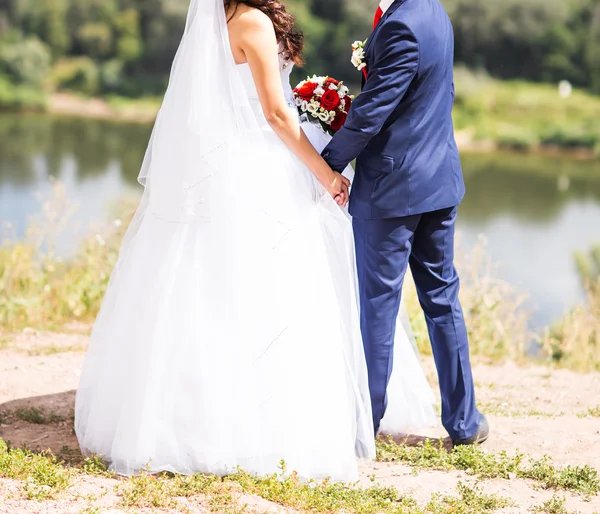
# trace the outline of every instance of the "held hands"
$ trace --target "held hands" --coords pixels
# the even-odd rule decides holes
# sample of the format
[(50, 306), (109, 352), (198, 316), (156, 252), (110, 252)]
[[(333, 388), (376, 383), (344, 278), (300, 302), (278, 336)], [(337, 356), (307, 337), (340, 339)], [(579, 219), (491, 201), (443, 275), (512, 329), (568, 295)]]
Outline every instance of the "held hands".
[(349, 198), (349, 188), (351, 184), (350, 180), (343, 176), (338, 172), (332, 171), (332, 175), (328, 178), (326, 183), (323, 184), (329, 193), (339, 206), (344, 207), (348, 204)]

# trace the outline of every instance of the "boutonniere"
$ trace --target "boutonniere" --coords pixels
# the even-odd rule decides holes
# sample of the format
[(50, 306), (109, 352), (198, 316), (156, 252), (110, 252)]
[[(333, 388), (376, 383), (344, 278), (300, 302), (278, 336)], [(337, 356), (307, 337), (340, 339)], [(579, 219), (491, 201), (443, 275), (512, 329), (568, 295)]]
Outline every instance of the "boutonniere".
[(365, 50), (364, 50), (367, 40), (363, 41), (355, 41), (352, 46), (352, 55), (351, 62), (359, 71), (363, 71), (366, 67), (365, 56)]

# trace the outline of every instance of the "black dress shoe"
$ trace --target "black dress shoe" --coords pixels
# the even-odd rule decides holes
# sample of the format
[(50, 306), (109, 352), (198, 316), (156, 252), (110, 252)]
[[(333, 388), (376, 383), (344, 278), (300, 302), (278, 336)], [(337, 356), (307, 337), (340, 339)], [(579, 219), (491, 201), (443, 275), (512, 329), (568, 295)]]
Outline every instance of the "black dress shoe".
[(473, 436), (467, 439), (459, 440), (453, 440), (453, 446), (473, 445), (480, 444), (484, 443), (489, 437), (489, 425), (487, 420), (485, 416), (481, 414), (481, 417), (477, 433)]

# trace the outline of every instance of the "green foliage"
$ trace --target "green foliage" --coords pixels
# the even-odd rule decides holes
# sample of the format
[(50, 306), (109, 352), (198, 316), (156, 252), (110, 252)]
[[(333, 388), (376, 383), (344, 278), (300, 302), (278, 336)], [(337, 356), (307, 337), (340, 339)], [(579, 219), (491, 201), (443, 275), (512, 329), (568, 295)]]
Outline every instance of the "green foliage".
[(140, 58), (143, 52), (143, 44), (141, 36), (140, 19), (139, 13), (133, 9), (128, 9), (118, 14), (115, 23), (117, 38), (117, 47), (116, 52), (117, 58), (124, 62), (133, 62)]
[[(545, 336), (543, 342), (546, 352), (557, 365), (583, 371), (600, 371), (600, 246), (595, 246), (587, 253), (578, 252), (575, 256), (575, 260), (583, 286), (587, 292), (587, 302), (572, 309), (567, 315), (550, 327)], [(599, 409), (591, 409), (589, 415), (596, 416)]]
[(567, 466), (563, 468), (556, 468), (548, 457), (540, 459), (527, 459), (522, 454), (510, 455), (503, 451), (497, 454), (489, 453), (479, 446), (460, 446), (448, 451), (443, 445), (428, 441), (417, 447), (398, 444), (390, 438), (386, 440), (378, 440), (378, 459), (384, 462), (401, 461), (413, 466), (425, 469), (449, 470), (458, 469), (483, 479), (500, 478), (508, 479), (515, 478), (534, 480), (546, 488), (570, 490), (586, 494), (594, 495), (600, 492), (600, 477), (597, 471), (588, 466), (580, 467)]
[(47, 102), (46, 94), (37, 87), (23, 86), (15, 85), (11, 80), (4, 76), (0, 75), (0, 109), (22, 111), (20, 110), (42, 111), (45, 109)]
[(14, 33), (0, 41), (0, 73), (10, 80), (13, 84), (36, 88), (42, 88), (51, 64), (51, 56), (48, 47), (37, 38), (35, 36), (23, 37), (18, 33)]
[(591, 86), (594, 91), (600, 94), (600, 3), (597, 3), (592, 15), (591, 25), (589, 35), (586, 44), (586, 62), (590, 72)]
[(88, 57), (78, 57), (74, 58), (66, 58), (61, 60), (56, 63), (52, 71), (52, 82), (58, 90), (72, 90), (83, 93), (87, 95), (93, 95), (98, 93), (100, 88), (100, 71), (95, 61)]
[[(98, 70), (106, 70), (107, 79), (102, 79), (97, 87), (89, 88), (89, 80), (75, 81), (68, 86), (87, 94), (92, 90), (136, 96), (163, 93), (173, 58), (180, 41), (189, 0), (57, 0), (6, 0), (0, 8), (0, 34), (13, 30), (43, 41), (54, 60), (90, 58)], [(455, 25), (457, 62), (474, 69), (485, 69), (494, 77), (552, 82), (567, 80), (578, 86), (600, 92), (600, 6), (597, 0), (503, 0), (442, 0)], [(360, 76), (349, 62), (351, 42), (367, 38), (370, 32), (377, 0), (287, 0), (287, 6), (297, 17), (298, 25), (306, 35), (306, 70), (297, 70), (297, 78), (309, 72), (336, 76), (352, 86), (358, 86)], [(517, 135), (505, 134), (500, 137), (502, 144), (512, 148), (526, 148), (537, 144), (539, 140), (528, 131)]]
[[(574, 0), (567, 2), (560, 0), (504, 0), (500, 2), (493, 0), (443, 0), (453, 21), (456, 35), (456, 56), (458, 61), (470, 67), (484, 68), (494, 75), (502, 78), (553, 81), (568, 80), (579, 86), (590, 87), (595, 57), (590, 60), (589, 51), (593, 48), (597, 32), (592, 13), (599, 8), (596, 0)], [(597, 42), (592, 52), (596, 56)]]
[(456, 71), (455, 81), (457, 90), (454, 117), (456, 130), (468, 130), (474, 140), (489, 141), (495, 142), (501, 147), (520, 150), (527, 150), (539, 147), (559, 147), (565, 149), (583, 149), (592, 155), (600, 142), (600, 125), (597, 121), (600, 117), (600, 98), (576, 89), (566, 98), (561, 97), (557, 86), (543, 85), (520, 81), (498, 81), (483, 73), (473, 73), (459, 66)]
[(59, 465), (57, 459), (49, 454), (38, 454), (20, 449), (9, 449), (6, 443), (0, 438), (0, 476), (17, 480), (23, 481), (23, 488), (26, 495), (29, 499), (43, 500), (52, 498), (69, 487), (71, 472)]
[(87, 55), (95, 59), (100, 59), (105, 58), (111, 54), (113, 43), (113, 36), (111, 27), (103, 23), (87, 23), (80, 28), (77, 32), (77, 37), (83, 51)]

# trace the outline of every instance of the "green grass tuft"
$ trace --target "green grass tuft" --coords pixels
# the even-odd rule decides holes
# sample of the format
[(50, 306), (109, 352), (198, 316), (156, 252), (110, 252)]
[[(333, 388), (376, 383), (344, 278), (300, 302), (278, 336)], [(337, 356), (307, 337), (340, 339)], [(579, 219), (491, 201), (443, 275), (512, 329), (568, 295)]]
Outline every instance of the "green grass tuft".
[(476, 446), (459, 446), (449, 452), (440, 444), (426, 443), (416, 447), (400, 445), (391, 440), (378, 440), (378, 459), (385, 462), (401, 461), (418, 468), (445, 470), (459, 469), (483, 479), (498, 478), (517, 478), (534, 480), (544, 487), (574, 491), (585, 494), (597, 494), (600, 490), (600, 479), (596, 470), (588, 466), (569, 466), (562, 468), (555, 467), (547, 456), (541, 459), (528, 459), (520, 453), (510, 457), (505, 451), (497, 454), (485, 452), (483, 448)]
[(22, 481), (25, 494), (29, 499), (44, 500), (53, 498), (69, 486), (70, 480), (72, 474), (70, 470), (60, 465), (55, 457), (50, 454), (44, 453), (38, 454), (26, 450), (9, 448), (5, 442), (0, 439), (0, 476)]

